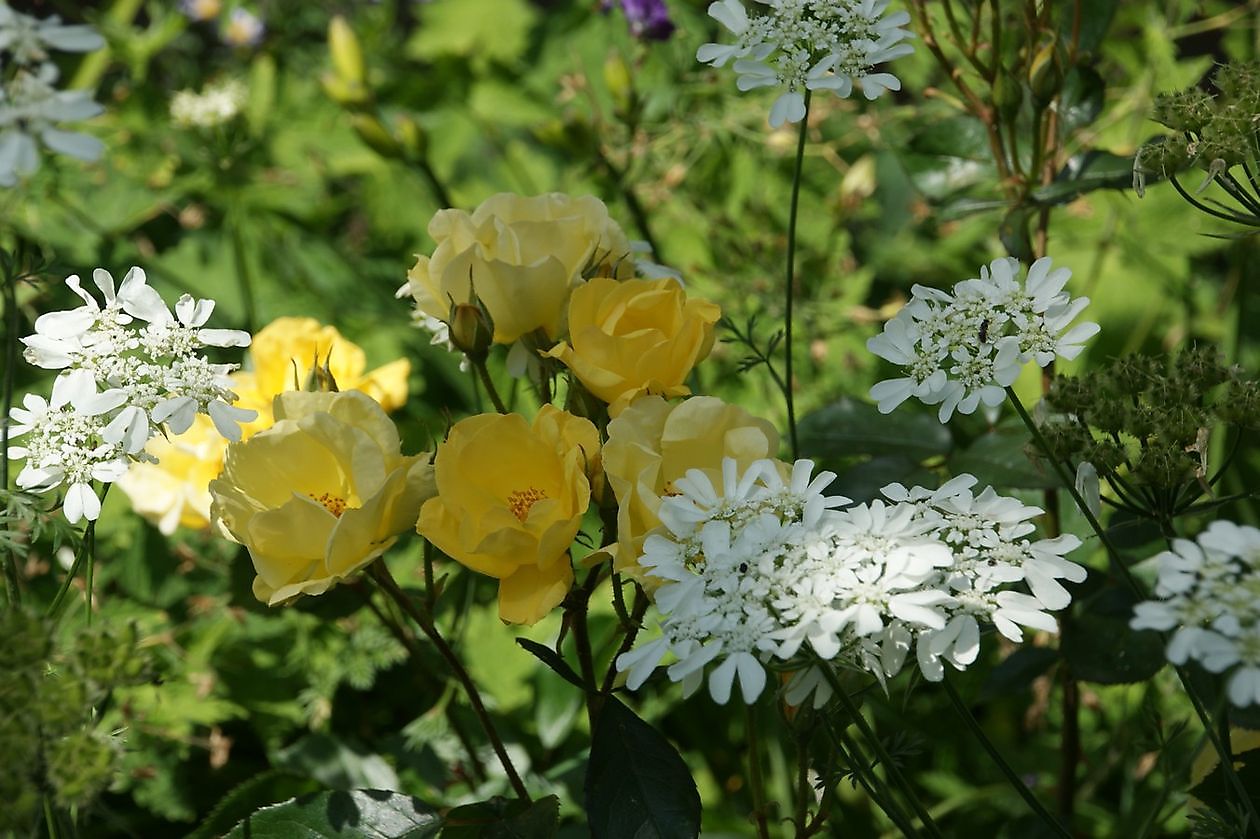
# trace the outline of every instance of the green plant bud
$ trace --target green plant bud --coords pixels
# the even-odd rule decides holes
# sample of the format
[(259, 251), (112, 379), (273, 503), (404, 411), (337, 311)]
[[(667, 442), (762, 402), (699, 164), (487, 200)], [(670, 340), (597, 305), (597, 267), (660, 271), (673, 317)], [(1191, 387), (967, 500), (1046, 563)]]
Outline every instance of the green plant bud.
[(1260, 61), (1235, 61), (1220, 67), (1213, 80), (1223, 99), (1249, 113), (1258, 113), (1257, 106), (1260, 102)]
[(1131, 430), (1129, 426), (1132, 408), (1123, 397), (1105, 395), (1096, 399), (1091, 410), (1085, 415), (1091, 424), (1107, 434), (1118, 433)]
[(1199, 152), (1201, 161), (1223, 160), (1227, 166), (1236, 166), (1249, 160), (1253, 153), (1253, 136), (1254, 128), (1251, 123), (1252, 115), (1241, 113), (1236, 107), (1221, 108), (1216, 115), (1203, 126)]
[(1134, 467), (1134, 474), (1143, 483), (1160, 488), (1168, 488), (1179, 487), (1194, 477), (1193, 466), (1182, 451), (1166, 444), (1153, 443), (1142, 450)]
[(1085, 459), (1092, 463), (1102, 471), (1115, 471), (1126, 463), (1126, 453), (1122, 447), (1110, 440), (1097, 441), (1088, 451)]
[(55, 791), (57, 801), (62, 807), (84, 806), (102, 792), (112, 779), (116, 752), (110, 743), (101, 736), (89, 731), (81, 731), (53, 741), (46, 746), (47, 772), (49, 782)]
[(1083, 378), (1071, 377), (1060, 374), (1055, 377), (1047, 394), (1047, 402), (1057, 410), (1062, 412), (1080, 415), (1086, 414), (1092, 400), (1092, 390)]
[(1023, 101), (1024, 93), (1023, 84), (1007, 69), (1002, 67), (997, 74), (992, 86), (992, 101), (994, 108), (1001, 119), (1009, 120), (1015, 117), (1018, 113)]
[(1174, 445), (1180, 444), (1182, 448), (1195, 443), (1200, 429), (1207, 426), (1207, 416), (1200, 408), (1186, 404), (1175, 404), (1167, 407), (1158, 432), (1161, 438)]
[(1215, 405), (1215, 414), (1223, 421), (1243, 428), (1252, 429), (1260, 428), (1260, 382), (1233, 380), (1227, 383)]
[(330, 21), (328, 32), (329, 47), (334, 68), (340, 78), (352, 87), (365, 88), (366, 70), (362, 50), (356, 35), (344, 17), (336, 14)]
[(633, 104), (635, 93), (633, 86), (633, 80), (630, 69), (622, 57), (616, 52), (608, 56), (603, 65), (603, 78), (618, 111), (623, 113), (628, 112)]
[(1052, 40), (1040, 48), (1034, 57), (1029, 70), (1029, 87), (1034, 102), (1043, 107), (1051, 102), (1062, 88), (1064, 76), (1063, 59), (1058, 48), (1057, 38)]
[(334, 73), (325, 73), (320, 76), (320, 82), (327, 96), (338, 104), (347, 107), (354, 107), (362, 105), (369, 101), (371, 97), (366, 87), (349, 82)]
[(398, 142), (376, 116), (363, 113), (351, 114), (351, 122), (352, 126), (362, 141), (382, 156), (390, 158), (401, 158), (402, 148)]
[(483, 360), (493, 343), (493, 324), (484, 307), (478, 304), (455, 304), (451, 308), (448, 318), (450, 340), (452, 345), (474, 360)]
[(1196, 88), (1189, 88), (1183, 91), (1160, 94), (1156, 99), (1153, 116), (1155, 120), (1175, 131), (1196, 134), (1200, 133), (1204, 124), (1211, 119), (1215, 111), (1215, 99), (1205, 92)]
[(1231, 370), (1222, 363), (1219, 352), (1214, 347), (1202, 346), (1184, 351), (1177, 356), (1175, 363), (1175, 369), (1178, 374), (1195, 383), (1200, 392), (1204, 392), (1231, 379), (1232, 375)]
[(424, 159), (427, 155), (428, 147), (428, 137), (423, 128), (412, 118), (406, 115), (395, 118), (396, 133), (409, 159), (418, 160)]

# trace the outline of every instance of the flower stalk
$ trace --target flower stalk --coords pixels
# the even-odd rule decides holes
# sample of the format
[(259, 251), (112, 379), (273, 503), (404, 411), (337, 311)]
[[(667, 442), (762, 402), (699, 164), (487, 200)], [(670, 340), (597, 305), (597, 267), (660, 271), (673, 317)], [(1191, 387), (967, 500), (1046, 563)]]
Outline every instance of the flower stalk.
[(804, 152), (807, 136), (811, 91), (806, 90), (804, 96), (804, 115), (800, 122), (795, 160), (787, 236), (787, 256), (785, 286), (785, 317), (784, 340), (785, 374), (782, 386), (786, 403), (790, 445), (793, 462), (799, 457), (799, 448), (794, 404), (793, 381), (793, 312), (795, 288), (795, 253), (799, 198), (802, 176)]

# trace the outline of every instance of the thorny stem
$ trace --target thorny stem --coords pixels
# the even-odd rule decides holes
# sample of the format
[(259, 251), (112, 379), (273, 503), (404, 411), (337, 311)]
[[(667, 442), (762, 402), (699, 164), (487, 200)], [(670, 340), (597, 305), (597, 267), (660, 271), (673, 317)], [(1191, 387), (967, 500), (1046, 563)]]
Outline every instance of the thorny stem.
[(761, 765), (761, 750), (760, 733), (754, 705), (748, 704), (745, 708), (746, 736), (748, 747), (749, 779), (750, 790), (753, 800), (753, 811), (751, 818), (756, 826), (757, 834), (760, 839), (768, 839), (769, 835), (764, 782)]
[(785, 291), (785, 319), (784, 342), (785, 365), (784, 388), (791, 451), (793, 462), (799, 457), (798, 441), (793, 394), (793, 307), (794, 299), (796, 234), (799, 198), (802, 175), (804, 153), (807, 136), (811, 91), (806, 90), (804, 96), (805, 115), (801, 118), (795, 160), (787, 236), (787, 257)]
[(959, 695), (949, 678), (945, 678), (942, 683), (949, 700), (957, 712), (1011, 785), (1037, 815), (1056, 835), (1071, 839), (1071, 835), (1063, 826), (1039, 801), (997, 749), (985, 732), (983, 728)]
[[(631, 611), (628, 615), (624, 614), (624, 603), (620, 606), (619, 614), (622, 618), (625, 633), (619, 645), (610, 662), (601, 687), (601, 693), (607, 694), (611, 692), (617, 675), (616, 662), (621, 655), (629, 651), (633, 645), (642, 624), (642, 620), (648, 608), (649, 601), (636, 584), (636, 591), (634, 604)], [(615, 575), (613, 580), (615, 599), (620, 599), (617, 578)]]
[(580, 671), (583, 682), (589, 720), (593, 726), (598, 708), (593, 650), (589, 632), (588, 619), (589, 601), (592, 593), (600, 580), (600, 568), (594, 568), (588, 575), (582, 585), (573, 591), (566, 603), (567, 615), (571, 622)]
[(429, 613), (419, 607), (400, 587), (383, 561), (378, 560), (369, 566), (368, 573), (389, 597), (416, 623), (438, 650), (463, 688), (471, 706), (481, 725), (517, 797), (527, 802), (533, 801), (511, 760), (493, 722), (482, 701), (478, 689), (462, 663), (438, 630)]

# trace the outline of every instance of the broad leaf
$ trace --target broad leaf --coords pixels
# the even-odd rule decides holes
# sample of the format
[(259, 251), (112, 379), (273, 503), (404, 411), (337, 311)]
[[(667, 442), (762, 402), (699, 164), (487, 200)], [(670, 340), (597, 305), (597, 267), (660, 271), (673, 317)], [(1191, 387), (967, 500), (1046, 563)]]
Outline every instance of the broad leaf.
[(1088, 151), (1071, 157), (1053, 182), (1032, 192), (1032, 198), (1041, 205), (1056, 205), (1069, 203), (1084, 194), (1101, 188), (1120, 189), (1131, 189), (1133, 181), (1133, 156), (1124, 157), (1103, 151)]
[(1134, 630), (1129, 627), (1135, 601), (1132, 594), (1125, 589), (1113, 584), (1084, 601), (1074, 615), (1063, 621), (1060, 651), (1077, 679), (1102, 684), (1126, 684), (1144, 681), (1155, 675), (1166, 663), (1163, 641), (1158, 633), (1146, 630)]
[(381, 790), (353, 790), (349, 791), (327, 791), (263, 808), (245, 819), (228, 834), (226, 839), (424, 839), (437, 836), (444, 822), (436, 809), (413, 797)]
[(586, 807), (591, 833), (597, 839), (689, 839), (698, 835), (700, 830), (701, 802), (695, 783), (683, 759), (665, 737), (613, 697), (608, 697), (599, 715), (593, 735), (585, 786)]
[(446, 825), (442, 832), (443, 839), (548, 839), (557, 833), (559, 813), (559, 799), (553, 795), (533, 802), (497, 798), (451, 809), (446, 815)]
[(933, 456), (948, 453), (952, 444), (949, 431), (930, 414), (904, 410), (882, 415), (874, 405), (845, 397), (802, 418), (797, 425), (802, 453), (808, 457), (831, 459), (864, 455), (891, 455), (920, 461)]
[(951, 471), (955, 473), (971, 473), (980, 479), (981, 484), (990, 484), (997, 488), (1041, 489), (1059, 486), (1058, 478), (1047, 468), (1044, 472), (1031, 462), (1025, 450), (1028, 443), (1028, 436), (1022, 426), (1010, 426), (1005, 428), (1001, 427), (978, 438), (965, 450), (954, 454), (949, 460)]

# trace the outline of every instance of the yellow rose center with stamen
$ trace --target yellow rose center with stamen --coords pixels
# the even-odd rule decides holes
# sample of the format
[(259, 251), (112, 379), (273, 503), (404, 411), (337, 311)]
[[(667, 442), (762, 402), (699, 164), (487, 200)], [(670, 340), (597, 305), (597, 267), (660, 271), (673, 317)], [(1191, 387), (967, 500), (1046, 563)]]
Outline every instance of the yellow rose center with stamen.
[(343, 513), (347, 507), (347, 503), (345, 499), (326, 493), (317, 496), (310, 493), (311, 498), (323, 506), (333, 515), (339, 518)]
[(533, 505), (538, 501), (547, 497), (545, 492), (532, 486), (524, 490), (516, 490), (509, 494), (507, 503), (512, 513), (521, 521), (525, 521)]

